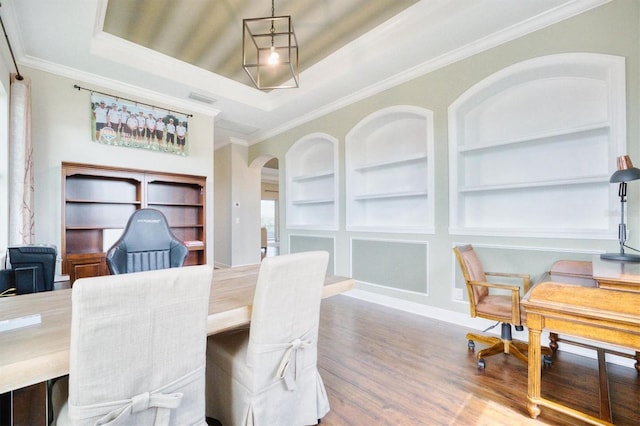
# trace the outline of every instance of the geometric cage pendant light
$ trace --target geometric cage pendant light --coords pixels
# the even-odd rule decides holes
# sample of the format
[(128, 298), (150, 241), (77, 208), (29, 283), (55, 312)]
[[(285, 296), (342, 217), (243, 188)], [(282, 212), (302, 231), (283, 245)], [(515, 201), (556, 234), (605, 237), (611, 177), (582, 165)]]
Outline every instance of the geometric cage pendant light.
[(256, 87), (261, 90), (266, 90), (286, 88), (299, 88), (298, 49), (297, 39), (292, 25), (291, 16), (275, 16), (274, 0), (272, 0), (272, 12), (270, 17), (243, 19), (243, 43), (242, 47), (243, 67)]

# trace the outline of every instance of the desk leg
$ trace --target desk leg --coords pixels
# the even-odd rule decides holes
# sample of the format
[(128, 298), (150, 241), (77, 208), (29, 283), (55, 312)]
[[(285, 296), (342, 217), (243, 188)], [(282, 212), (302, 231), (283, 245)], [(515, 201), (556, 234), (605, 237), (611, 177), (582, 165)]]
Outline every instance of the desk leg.
[[(537, 403), (540, 399), (541, 395), (541, 330), (532, 328), (532, 323), (541, 322), (541, 319), (538, 315), (528, 314), (527, 323), (529, 330), (529, 343), (528, 366), (528, 403), (527, 408), (529, 413), (532, 418), (537, 418), (541, 411)], [(533, 317), (537, 317), (536, 322)]]
[(34, 426), (47, 426), (47, 384), (45, 382), (12, 391), (13, 426), (19, 426), (23, 425)]
[(601, 348), (597, 348), (597, 352), (599, 376), (600, 418), (609, 422), (612, 423), (612, 412), (610, 399), (609, 384), (606, 366), (606, 357), (604, 349)]

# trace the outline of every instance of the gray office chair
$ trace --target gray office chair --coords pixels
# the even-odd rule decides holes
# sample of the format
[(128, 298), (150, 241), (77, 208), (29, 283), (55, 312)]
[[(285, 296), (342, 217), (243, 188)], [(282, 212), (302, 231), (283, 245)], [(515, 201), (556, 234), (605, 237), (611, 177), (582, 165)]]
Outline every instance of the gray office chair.
[(120, 239), (107, 251), (106, 261), (111, 274), (119, 274), (171, 268), (182, 266), (188, 253), (187, 247), (172, 232), (163, 213), (154, 209), (139, 209), (132, 214)]

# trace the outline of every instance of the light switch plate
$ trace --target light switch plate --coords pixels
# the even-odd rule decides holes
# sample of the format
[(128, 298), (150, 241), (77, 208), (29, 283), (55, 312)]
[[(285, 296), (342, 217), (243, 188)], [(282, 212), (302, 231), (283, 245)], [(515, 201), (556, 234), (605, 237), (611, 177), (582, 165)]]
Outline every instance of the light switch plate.
[(454, 299), (457, 300), (462, 300), (463, 298), (463, 289), (458, 288), (454, 288)]

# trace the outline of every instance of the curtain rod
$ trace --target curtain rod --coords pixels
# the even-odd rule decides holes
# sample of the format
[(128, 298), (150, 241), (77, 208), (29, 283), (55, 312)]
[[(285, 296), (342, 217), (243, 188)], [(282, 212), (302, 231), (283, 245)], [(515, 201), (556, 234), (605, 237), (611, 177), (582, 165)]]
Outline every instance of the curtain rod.
[[(14, 66), (16, 70), (16, 79), (20, 81), (23, 80), (23, 76), (20, 74), (15, 58), (9, 39), (6, 31), (1, 15), (0, 17), (0, 24), (4, 33), (5, 38), (7, 43)], [(1, 8), (1, 3), (0, 6)]]
[(184, 115), (188, 117), (193, 117), (193, 114), (184, 113), (179, 111), (174, 110), (149, 104), (113, 95), (86, 88), (81, 87), (77, 85), (72, 86), (79, 91), (81, 90), (90, 91), (91, 93), (95, 93), (111, 97), (117, 100), (123, 100), (131, 102), (137, 105), (142, 105), (154, 108), (165, 110), (171, 113), (172, 112)]

